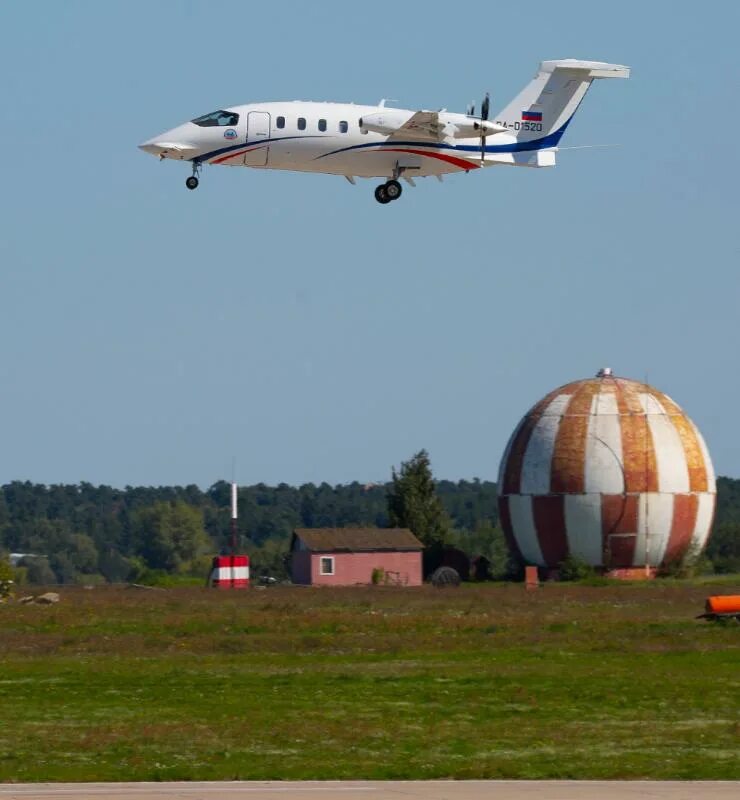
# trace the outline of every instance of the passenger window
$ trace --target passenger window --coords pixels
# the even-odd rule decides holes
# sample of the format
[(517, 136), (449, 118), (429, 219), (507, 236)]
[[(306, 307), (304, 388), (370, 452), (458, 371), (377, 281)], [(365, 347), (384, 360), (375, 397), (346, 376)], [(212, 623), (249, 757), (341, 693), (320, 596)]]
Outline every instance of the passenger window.
[(348, 131), (348, 122), (346, 121), (340, 121), (339, 124), (339, 132), (342, 133), (347, 133)]
[(298, 130), (302, 131), (306, 129), (306, 119), (299, 116), (297, 124)]
[(279, 129), (283, 129), (285, 126), (285, 117), (283, 116), (278, 116), (276, 120), (276, 127)]
[(327, 121), (324, 119), (320, 119), (318, 122), (318, 127), (319, 131), (323, 132), (326, 131), (327, 127)]

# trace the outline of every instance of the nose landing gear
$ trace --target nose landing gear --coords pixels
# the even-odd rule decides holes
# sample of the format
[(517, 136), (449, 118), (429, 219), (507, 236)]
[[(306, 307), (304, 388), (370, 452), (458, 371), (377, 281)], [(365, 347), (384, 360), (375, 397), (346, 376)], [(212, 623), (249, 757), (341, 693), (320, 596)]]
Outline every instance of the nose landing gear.
[(192, 161), (192, 167), (193, 175), (187, 178), (185, 183), (186, 187), (190, 190), (194, 190), (198, 187), (199, 183), (198, 175), (202, 166), (200, 162)]
[(402, 186), (397, 180), (393, 179), (379, 186), (375, 190), (375, 199), (382, 204), (387, 204), (399, 198), (402, 193)]

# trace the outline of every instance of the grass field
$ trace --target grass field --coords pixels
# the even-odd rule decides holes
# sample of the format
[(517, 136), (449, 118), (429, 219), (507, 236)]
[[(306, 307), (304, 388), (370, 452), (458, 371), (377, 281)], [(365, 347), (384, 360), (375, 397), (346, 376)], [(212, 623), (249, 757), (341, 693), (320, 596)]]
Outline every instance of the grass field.
[(0, 605), (0, 781), (361, 778), (645, 778), (740, 779), (740, 626), (695, 621), (708, 593), (740, 593), (740, 581), (717, 587), (667, 581), (644, 585), (588, 586), (552, 584), (528, 595), (521, 585), (470, 585), (457, 590), (370, 588), (336, 590), (281, 587), (229, 594), (197, 589), (146, 591), (107, 588), (61, 590), (62, 602), (55, 606)]

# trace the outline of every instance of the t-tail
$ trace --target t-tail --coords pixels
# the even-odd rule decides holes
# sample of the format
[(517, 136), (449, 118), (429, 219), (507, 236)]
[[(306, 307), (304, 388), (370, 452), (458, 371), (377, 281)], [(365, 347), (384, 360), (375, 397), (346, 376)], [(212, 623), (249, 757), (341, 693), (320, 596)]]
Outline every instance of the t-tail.
[(567, 127), (594, 79), (607, 78), (629, 78), (630, 67), (607, 63), (566, 59), (541, 62), (538, 72), (534, 78), (500, 113), (493, 117), (494, 122), (503, 126), (517, 139), (511, 160), (497, 157), (497, 147), (491, 147), (492, 155), (491, 161), (503, 161), (532, 166), (550, 166), (554, 164), (554, 151)]

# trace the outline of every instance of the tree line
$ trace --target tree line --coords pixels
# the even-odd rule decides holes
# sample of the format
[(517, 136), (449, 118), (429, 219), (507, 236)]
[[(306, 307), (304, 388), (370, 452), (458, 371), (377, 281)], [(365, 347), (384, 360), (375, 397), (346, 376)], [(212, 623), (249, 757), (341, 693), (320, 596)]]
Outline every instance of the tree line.
[[(196, 486), (114, 488), (83, 483), (72, 485), (47, 485), (16, 481), (0, 487), (0, 560), (9, 553), (23, 554), (20, 577), (36, 583), (96, 583), (154, 579), (166, 576), (204, 580), (213, 554), (227, 552), (230, 529), (230, 484), (220, 480), (204, 491)], [(239, 549), (250, 554), (254, 575), (265, 573), (281, 579), (287, 577), (286, 556), (292, 531), (299, 527), (320, 527), (409, 525), (432, 548), (452, 545), (471, 555), (483, 555), (490, 561), (493, 577), (506, 577), (512, 568), (498, 519), (495, 482), (479, 480), (433, 481), (424, 450), (406, 462), (387, 484), (305, 484), (301, 486), (255, 484), (238, 488)], [(740, 480), (720, 477), (714, 530), (702, 564), (704, 571), (740, 572)]]

